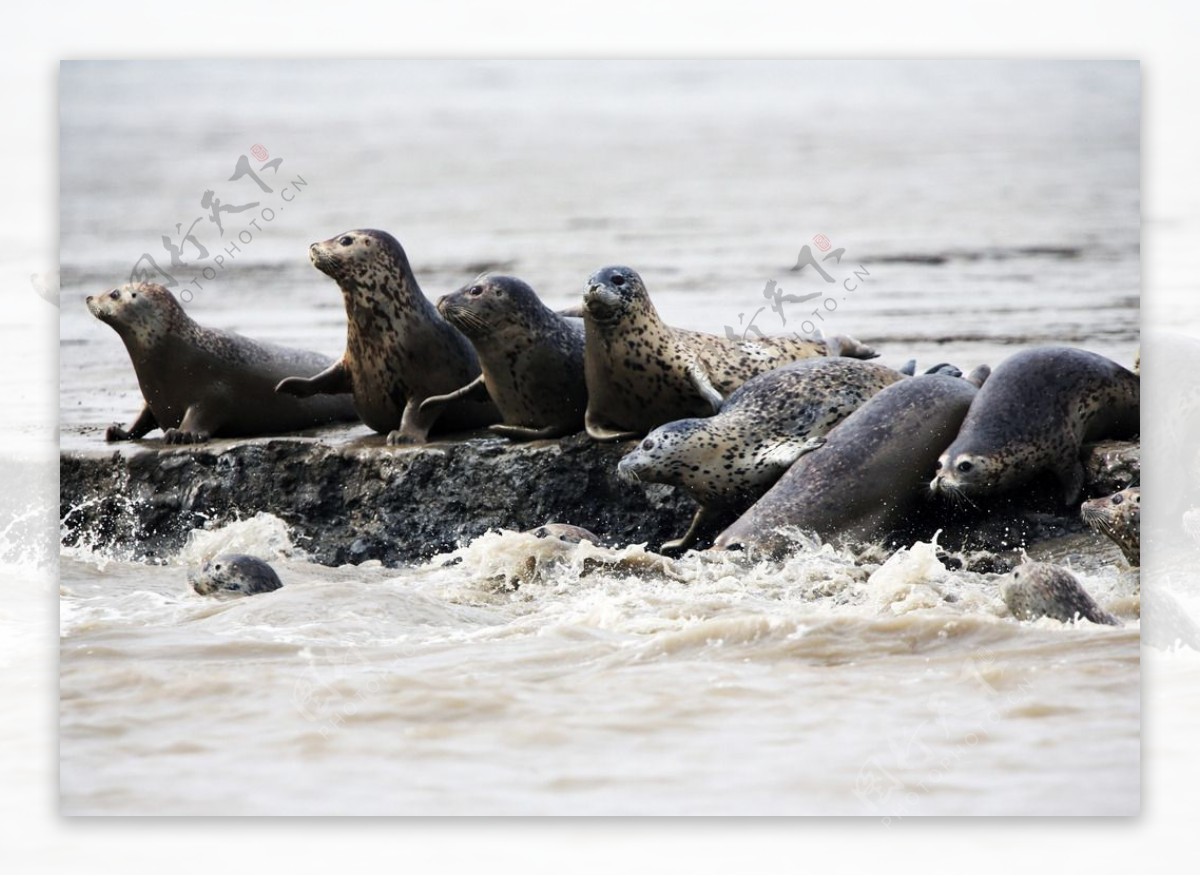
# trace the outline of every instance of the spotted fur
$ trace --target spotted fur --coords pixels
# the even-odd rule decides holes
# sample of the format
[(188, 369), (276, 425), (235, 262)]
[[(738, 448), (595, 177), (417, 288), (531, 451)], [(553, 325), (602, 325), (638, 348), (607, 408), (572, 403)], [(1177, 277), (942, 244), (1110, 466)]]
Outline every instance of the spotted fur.
[(501, 413), (504, 424), (490, 427), (494, 431), (512, 438), (545, 438), (556, 437), (583, 430), (587, 396), (584, 374), (584, 330), (580, 321), (567, 318), (548, 308), (528, 285), (513, 277), (490, 275), (438, 300), (437, 310), (469, 339), (479, 357), (484, 388)]
[(108, 441), (139, 439), (155, 428), (162, 428), (167, 443), (196, 443), (215, 437), (234, 437), (280, 433), (358, 418), (348, 399), (329, 398), (303, 399), (277, 395), (273, 390), (278, 381), (297, 370), (314, 371), (328, 366), (333, 360), (316, 353), (282, 347), (224, 331), (203, 327), (191, 319), (169, 290), (155, 283), (131, 284), (85, 299), (91, 313), (117, 331), (129, 353), (146, 405), (128, 430), (114, 424), (105, 434)]
[(875, 352), (848, 337), (831, 344), (823, 340), (779, 337), (739, 341), (707, 333), (670, 328), (662, 321), (649, 298), (641, 277), (630, 268), (617, 266), (601, 269), (589, 279), (585, 295), (584, 316), (586, 331), (585, 373), (588, 392), (587, 431), (598, 441), (637, 437), (666, 422), (713, 414), (723, 399), (752, 377), (793, 361), (838, 352), (858, 358), (874, 358)]
[(1119, 547), (1129, 563), (1134, 566), (1140, 566), (1140, 487), (1133, 486), (1108, 496), (1085, 501), (1081, 507), (1081, 519), (1094, 531), (1107, 537)]
[(1099, 607), (1071, 572), (1064, 568), (1047, 563), (1026, 561), (1007, 578), (1001, 588), (1002, 598), (1015, 618), (1019, 620), (1035, 620), (1044, 616), (1066, 623), (1082, 618), (1097, 624), (1120, 626), (1120, 621)]
[(1118, 364), (1098, 354), (1070, 347), (1043, 347), (1023, 351), (1002, 362), (981, 389), (957, 437), (941, 456), (931, 486), (934, 491), (971, 497), (1009, 490), (1043, 471), (1052, 471), (1061, 483), (1066, 504), (1075, 503), (1082, 489), (1084, 474), (1079, 458), (1082, 443), (1107, 438), (1130, 438), (1139, 430), (1140, 378)]
[(198, 595), (219, 595), (230, 594), (247, 595), (271, 592), (283, 586), (275, 570), (264, 561), (252, 556), (241, 554), (223, 554), (205, 563), (199, 570), (189, 573), (189, 581)]

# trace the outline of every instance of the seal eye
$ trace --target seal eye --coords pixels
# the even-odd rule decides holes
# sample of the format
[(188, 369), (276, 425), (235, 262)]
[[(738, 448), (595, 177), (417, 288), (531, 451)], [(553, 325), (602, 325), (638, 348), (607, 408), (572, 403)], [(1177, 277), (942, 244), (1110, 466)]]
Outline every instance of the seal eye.
[(353, 242), (353, 237), (347, 235), (340, 238), (339, 243), (343, 246), (350, 246)]
[(1110, 501), (1114, 505), (1120, 505), (1123, 501), (1123, 497), (1119, 494), (1115, 494)]
[(935, 470), (939, 471), (943, 469), (943, 465), (942, 461), (939, 460), (936, 464)]
[(477, 297), (482, 294), (483, 291), (481, 286), (476, 285), (470, 288), (469, 293), (472, 297)]
[(653, 450), (655, 446), (655, 442), (651, 439), (648, 438), (643, 441), (641, 445), (641, 449), (648, 451)]
[(118, 300), (120, 297), (120, 291), (113, 289), (109, 294), (110, 299), (114, 300)]
[(957, 470), (962, 473), (966, 473), (970, 472), (973, 468), (973, 464), (967, 461), (963, 461), (957, 464)]
[(625, 282), (625, 277), (621, 274), (617, 273), (611, 277), (611, 281), (612, 285), (619, 287), (623, 286)]

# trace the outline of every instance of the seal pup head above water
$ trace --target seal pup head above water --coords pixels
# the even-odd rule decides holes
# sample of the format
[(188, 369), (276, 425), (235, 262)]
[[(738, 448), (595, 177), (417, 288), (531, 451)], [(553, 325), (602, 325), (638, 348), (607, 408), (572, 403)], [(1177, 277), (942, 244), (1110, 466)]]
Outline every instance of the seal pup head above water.
[(694, 543), (706, 519), (715, 516), (712, 509), (757, 499), (802, 455), (823, 443), (823, 436), (886, 386), (906, 378), (902, 373), (876, 363), (844, 358), (821, 357), (797, 362), (754, 377), (732, 393), (713, 417), (680, 420), (658, 427), (618, 463), (618, 471), (624, 478), (681, 487), (701, 506), (684, 538), (663, 544), (662, 550), (686, 549)]
[(1092, 530), (1109, 538), (1120, 548), (1128, 562), (1133, 566), (1140, 566), (1140, 487), (1132, 486), (1108, 496), (1085, 501), (1081, 507), (1081, 518)]
[(146, 405), (128, 430), (114, 423), (106, 432), (107, 441), (140, 439), (155, 428), (163, 428), (166, 443), (198, 443), (213, 437), (237, 437), (280, 433), (358, 419), (348, 399), (301, 399), (276, 395), (273, 389), (279, 380), (298, 369), (320, 370), (331, 362), (328, 356), (257, 341), (234, 333), (203, 327), (190, 318), (170, 291), (155, 283), (129, 284), (85, 299), (90, 313), (116, 330), (128, 351)]
[(1097, 624), (1120, 626), (1120, 622), (1109, 613), (1100, 608), (1071, 572), (1059, 566), (1027, 560), (1010, 574), (1001, 587), (1002, 599), (1017, 620), (1035, 620), (1044, 616), (1066, 623), (1082, 618)]
[(724, 398), (752, 377), (794, 361), (817, 356), (839, 355), (872, 359), (877, 353), (850, 338), (819, 339), (782, 337), (739, 340), (701, 332), (670, 328), (664, 323), (652, 303), (640, 275), (626, 266), (610, 266), (597, 271), (586, 284), (583, 309), (586, 334), (585, 371), (588, 394), (586, 429), (595, 440), (620, 440), (638, 437), (666, 422), (715, 414)]
[(522, 440), (557, 437), (583, 430), (587, 396), (584, 374), (584, 333), (582, 324), (548, 308), (525, 282), (509, 276), (487, 276), (439, 299), (437, 306), (439, 313), (470, 340), (479, 358), (482, 374), (473, 382), (448, 395), (426, 399), (421, 408), (444, 404), (459, 398), (491, 398), (503, 417), (503, 424), (488, 427), (496, 433)]
[(277, 574), (271, 566), (261, 559), (243, 554), (223, 554), (207, 562), (198, 570), (189, 572), (189, 582), (198, 595), (247, 595), (271, 592), (283, 586)]
[(319, 393), (352, 393), (355, 408), (366, 424), (376, 431), (388, 434), (388, 444), (425, 442), (435, 423), (440, 431), (472, 429), (496, 422), (500, 417), (491, 402), (463, 399), (421, 411), (421, 403), (431, 396), (446, 395), (472, 382), (481, 372), (470, 343), (440, 316), (421, 291), (400, 242), (384, 231), (365, 229), (346, 232), (310, 247), (310, 257), (315, 267), (337, 282), (343, 298), (348, 320), (346, 350), (340, 362), (313, 377), (292, 377), (280, 383), (277, 391), (304, 397)]
[(1098, 354), (1070, 347), (1043, 347), (1018, 352), (1000, 364), (981, 389), (958, 435), (941, 456), (930, 488), (944, 494), (972, 497), (1006, 491), (1043, 471), (1053, 472), (1061, 483), (1065, 504), (1077, 502), (1085, 478), (1079, 458), (1082, 443), (1103, 438), (1130, 438), (1139, 431), (1140, 378), (1118, 364)]

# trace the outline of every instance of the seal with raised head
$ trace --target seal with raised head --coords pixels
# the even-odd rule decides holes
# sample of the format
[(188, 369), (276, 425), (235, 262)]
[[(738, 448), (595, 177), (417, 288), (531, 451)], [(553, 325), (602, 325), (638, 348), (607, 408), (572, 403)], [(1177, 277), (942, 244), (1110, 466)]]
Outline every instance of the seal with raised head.
[(1104, 438), (1130, 438), (1139, 431), (1140, 379), (1126, 368), (1096, 353), (1069, 347), (1042, 347), (1018, 352), (1000, 364), (981, 390), (957, 436), (941, 456), (931, 486), (935, 492), (972, 497), (1006, 491), (1045, 471), (1051, 471), (1061, 484), (1063, 499), (1069, 505), (1077, 501), (1085, 480), (1079, 452), (1083, 443)]
[(820, 445), (828, 432), (886, 386), (906, 378), (904, 374), (880, 364), (839, 357), (802, 360), (751, 378), (728, 397), (714, 417), (682, 419), (656, 428), (618, 464), (618, 473), (626, 479), (679, 486), (700, 505), (687, 533), (682, 538), (662, 544), (662, 550), (686, 549), (694, 544), (704, 524), (716, 515), (716, 509), (752, 502), (761, 496), (802, 455)]
[(276, 434), (358, 419), (350, 400), (333, 398), (303, 399), (277, 395), (273, 389), (280, 379), (299, 370), (319, 370), (333, 360), (318, 353), (282, 347), (229, 332), (203, 327), (190, 318), (171, 292), (157, 283), (130, 284), (85, 299), (90, 313), (116, 330), (127, 348), (145, 403), (143, 409), (128, 429), (114, 423), (106, 432), (107, 441), (140, 439), (155, 428), (162, 428), (166, 443), (199, 443), (214, 437), (237, 437)]
[(1017, 620), (1034, 620), (1046, 616), (1066, 623), (1081, 618), (1097, 624), (1120, 626), (1120, 622), (1113, 616), (1099, 607), (1073, 574), (1066, 569), (1049, 563), (1035, 562), (1027, 560), (1014, 570), (1001, 586), (1002, 599)]
[(1140, 487), (1132, 486), (1108, 496), (1085, 501), (1081, 507), (1081, 519), (1094, 531), (1107, 537), (1119, 547), (1127, 560), (1133, 566), (1140, 566)]
[(585, 374), (589, 399), (584, 425), (595, 440), (612, 441), (640, 437), (665, 422), (714, 414), (728, 395), (752, 377), (794, 361), (819, 356), (844, 356), (866, 359), (878, 354), (851, 338), (837, 337), (828, 340), (776, 337), (736, 340), (708, 333), (671, 328), (664, 323), (651, 302), (641, 277), (629, 267), (609, 266), (595, 273), (588, 281), (584, 298), (584, 318), (586, 333)]
[(450, 394), (425, 399), (421, 411), (465, 398), (492, 399), (504, 421), (489, 427), (491, 431), (514, 439), (531, 440), (564, 436), (583, 429), (587, 395), (584, 373), (584, 331), (581, 323), (550, 310), (526, 283), (509, 276), (488, 276), (439, 299), (437, 309), (447, 321), (467, 337), (476, 350), (483, 373), (472, 382)]
[(885, 387), (829, 432), (821, 446), (799, 458), (767, 493), (715, 539), (715, 550), (744, 549), (782, 557), (794, 546), (790, 530), (811, 532), (827, 542), (867, 542), (899, 528), (910, 516), (915, 505), (927, 495), (926, 485), (940, 451), (958, 430), (978, 390), (973, 382), (937, 373), (899, 380)]
[(200, 569), (189, 572), (189, 582), (198, 595), (219, 595), (228, 594), (247, 595), (271, 592), (283, 586), (277, 574), (271, 566), (261, 559), (246, 554), (223, 554), (203, 564)]
[(380, 230), (354, 230), (310, 246), (310, 259), (318, 269), (336, 281), (342, 293), (348, 320), (346, 350), (340, 361), (312, 377), (293, 376), (278, 383), (277, 392), (304, 397), (320, 394), (352, 393), (354, 407), (368, 427), (387, 435), (387, 443), (423, 443), (435, 425), (443, 432), (472, 429), (496, 422), (500, 416), (490, 401), (458, 400), (422, 411), (421, 404), (428, 397), (448, 394), (479, 377), (479, 364), (469, 341), (439, 315), (418, 285), (403, 248), (394, 237)]

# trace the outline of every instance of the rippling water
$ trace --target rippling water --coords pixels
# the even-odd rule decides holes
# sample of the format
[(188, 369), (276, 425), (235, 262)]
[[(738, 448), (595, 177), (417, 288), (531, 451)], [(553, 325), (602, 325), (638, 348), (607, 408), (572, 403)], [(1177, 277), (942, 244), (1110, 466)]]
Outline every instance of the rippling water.
[[(307, 562), (280, 521), (267, 515), (202, 534), (163, 566), (81, 548), (61, 558), (61, 790), (66, 813), (861, 813), (1132, 813), (1139, 807), (1138, 583), (1111, 546), (1083, 537), (1041, 547), (1038, 554), (1071, 564), (1099, 602), (1126, 622), (1121, 629), (1012, 622), (999, 600), (996, 575), (946, 570), (926, 544), (892, 558), (857, 559), (815, 546), (780, 566), (745, 567), (696, 555), (658, 566), (634, 546), (609, 556), (581, 546), (527, 566), (551, 546), (514, 533), (490, 535), (419, 568), (323, 567)], [(813, 273), (790, 273), (800, 247), (822, 232), (870, 277), (825, 317), (826, 330), (852, 333), (882, 350), (884, 362), (995, 363), (1020, 346), (1063, 340), (1131, 363), (1138, 343), (1138, 77), (1136, 64), (203, 64), (67, 65), (62, 73), (61, 430), (65, 449), (102, 451), (102, 427), (138, 410), (137, 386), (118, 338), (84, 311), (81, 297), (125, 280), (138, 257), (197, 216), (202, 192), (283, 207), (187, 305), (199, 321), (336, 354), (345, 328), (336, 288), (306, 263), (306, 244), (355, 226), (385, 227), (403, 241), (427, 295), (446, 293), (489, 266), (523, 276), (554, 305), (572, 304), (589, 272), (614, 261), (638, 268), (668, 322), (713, 331), (742, 325), (762, 306), (768, 279), (797, 294), (823, 288)], [(240, 602), (203, 599), (187, 590), (185, 568), (221, 548), (274, 558), (285, 588)], [(232, 175), (236, 159), (258, 143), (282, 160), (279, 179), (308, 181), (286, 205)], [(194, 228), (211, 255), (230, 245), (243, 221), (228, 215), (225, 238), (205, 219)], [(803, 314), (766, 310), (757, 318), (768, 333), (794, 330)]]

